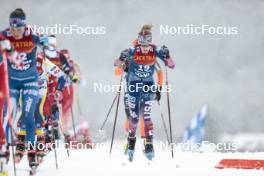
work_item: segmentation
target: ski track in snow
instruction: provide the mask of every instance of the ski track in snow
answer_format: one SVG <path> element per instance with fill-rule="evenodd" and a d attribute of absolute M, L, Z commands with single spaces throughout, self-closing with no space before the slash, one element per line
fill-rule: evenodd
<path fill-rule="evenodd" d="M 177 175 L 180 176 L 227 176 L 264 176 L 264 170 L 253 170 L 231 169 L 214 169 L 215 165 L 223 158 L 232 158 L 255 159 L 263 159 L 264 153 L 218 153 L 214 152 L 196 153 L 176 151 L 172 160 L 170 151 L 166 150 L 155 150 L 155 156 L 154 160 L 149 162 L 145 157 L 140 146 L 137 146 L 134 162 L 129 162 L 123 152 L 123 143 L 119 142 L 114 144 L 111 157 L 109 157 L 109 143 L 104 147 L 88 150 L 89 149 L 70 150 L 70 156 L 68 157 L 65 149 L 61 148 L 57 150 L 59 168 L 57 171 L 55 164 L 54 152 L 50 152 L 38 169 L 37 176 L 85 176 L 89 175 L 96 176 L 106 176 L 113 175 L 117 176 L 122 175 L 129 176 L 142 175 L 144 174 L 154 176 L 164 176 L 162 175 L 173 176 Z M 20 164 L 17 165 L 17 176 L 24 176 L 29 175 L 29 169 L 27 161 L 27 157 L 24 157 Z M 8 168 L 10 175 L 14 175 L 12 161 L 10 161 Z"/>

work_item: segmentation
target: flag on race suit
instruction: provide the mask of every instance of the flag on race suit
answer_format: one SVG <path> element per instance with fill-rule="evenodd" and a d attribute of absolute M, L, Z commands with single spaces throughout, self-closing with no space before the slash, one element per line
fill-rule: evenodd
<path fill-rule="evenodd" d="M 190 124 L 186 129 L 183 137 L 182 144 L 182 149 L 185 150 L 195 150 L 199 148 L 201 143 L 202 143 L 204 137 L 205 123 L 205 119 L 207 115 L 207 105 L 204 105 L 196 116 L 192 120 Z"/>

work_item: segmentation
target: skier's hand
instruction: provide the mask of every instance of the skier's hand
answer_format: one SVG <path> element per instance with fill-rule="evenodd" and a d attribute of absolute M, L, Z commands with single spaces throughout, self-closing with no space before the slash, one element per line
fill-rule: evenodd
<path fill-rule="evenodd" d="M 12 49 L 11 44 L 9 40 L 1 40 L 0 43 L 0 49 L 3 51 L 7 51 L 8 52 L 12 51 Z"/>
<path fill-rule="evenodd" d="M 115 60 L 114 65 L 116 67 L 122 68 L 124 63 L 124 61 L 123 61 L 118 58 L 118 59 Z"/>
<path fill-rule="evenodd" d="M 159 85 L 156 91 L 156 95 L 155 100 L 157 100 L 159 102 L 161 98 L 162 87 L 160 86 Z"/>
<path fill-rule="evenodd" d="M 173 69 L 175 66 L 174 61 L 170 58 L 172 57 L 169 57 L 165 59 L 165 65 L 170 68 Z"/>
<path fill-rule="evenodd" d="M 74 73 L 71 77 L 71 81 L 74 83 L 79 83 L 80 81 L 79 77 L 75 74 Z"/>

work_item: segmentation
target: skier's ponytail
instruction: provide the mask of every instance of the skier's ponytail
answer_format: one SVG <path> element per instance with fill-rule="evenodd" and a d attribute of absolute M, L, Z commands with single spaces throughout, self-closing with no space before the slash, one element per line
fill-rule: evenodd
<path fill-rule="evenodd" d="M 19 8 L 15 9 L 12 13 L 11 11 L 10 18 L 21 18 L 26 19 L 26 15 L 24 11 L 22 10 L 24 9 Z"/>

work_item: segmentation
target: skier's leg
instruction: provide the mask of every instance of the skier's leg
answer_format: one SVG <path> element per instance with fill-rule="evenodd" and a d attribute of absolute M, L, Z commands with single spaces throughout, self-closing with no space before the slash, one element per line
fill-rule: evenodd
<path fill-rule="evenodd" d="M 125 114 L 126 116 L 124 126 L 126 132 L 130 131 L 129 130 L 129 105 L 128 107 L 129 103 L 129 98 L 128 100 L 129 95 L 126 91 L 124 94 L 124 100 Z"/>
<path fill-rule="evenodd" d="M 142 115 L 140 115 L 139 125 L 140 131 L 140 135 L 142 139 L 145 139 L 145 129 L 144 116 Z"/>
<path fill-rule="evenodd" d="M 51 105 L 53 104 L 54 100 L 54 95 L 49 92 L 47 92 L 46 99 L 44 105 L 44 109 L 43 107 L 44 111 L 45 121 L 45 143 L 47 146 L 47 148 L 48 150 L 52 150 L 52 144 L 54 141 L 53 142 L 52 127 L 52 112 Z"/>
<path fill-rule="evenodd" d="M 43 108 L 45 100 L 45 96 L 41 97 L 39 97 L 39 102 L 38 100 L 35 116 L 36 129 L 37 141 L 37 159 L 38 163 L 41 163 L 43 159 L 45 153 L 45 149 L 43 148 L 45 140 L 44 135 L 44 122 L 45 118 L 43 114 Z"/>
<path fill-rule="evenodd" d="M 144 119 L 145 139 L 144 143 L 145 147 L 145 152 L 146 156 L 150 161 L 154 156 L 153 137 L 153 124 L 151 118 L 151 112 L 152 108 L 153 100 L 154 95 L 151 93 L 149 93 L 144 96 L 142 104 L 143 104 L 143 115 Z"/>
<path fill-rule="evenodd" d="M 60 139 L 59 132 L 59 121 L 60 115 L 59 108 L 57 103 L 54 103 L 51 108 L 52 112 L 52 122 L 53 132 L 55 140 L 59 140 Z"/>
<path fill-rule="evenodd" d="M 129 157 L 129 161 L 132 161 L 133 159 L 135 147 L 136 141 L 136 131 L 139 118 L 140 99 L 140 92 L 130 92 L 128 97 L 129 107 L 129 124 L 128 139 L 127 137 L 128 143 L 128 152 L 127 152 Z"/>
<path fill-rule="evenodd" d="M 10 109 L 12 116 L 12 120 L 16 118 L 17 114 L 17 110 L 19 105 L 20 91 L 21 87 L 21 83 L 18 81 L 14 80 L 10 80 L 9 82 L 10 90 L 10 99 L 11 105 Z M 24 154 L 26 146 L 25 143 L 25 137 L 26 133 L 25 129 L 20 128 L 17 133 L 17 139 L 15 143 L 16 147 L 15 156 L 15 161 L 16 163 L 20 162 Z M 6 104 L 5 113 L 6 129 L 7 139 L 12 138 L 12 136 L 9 137 L 10 131 L 8 130 L 13 130 L 8 124 L 8 120 L 7 113 L 8 109 Z M 14 125 L 13 128 L 15 128 Z M 9 141 L 12 142 L 12 141 L 13 140 Z"/>
<path fill-rule="evenodd" d="M 35 119 L 34 117 L 37 105 L 38 99 L 38 83 L 37 79 L 35 80 L 30 81 L 32 82 L 24 83 L 23 87 L 22 106 L 22 111 L 21 128 L 26 129 L 26 140 L 29 145 L 28 146 L 28 155 L 29 165 L 30 167 L 37 166 L 35 146 Z"/>

